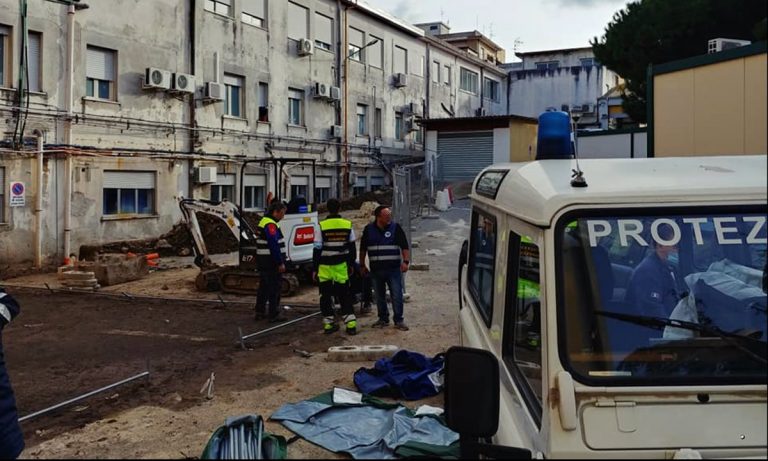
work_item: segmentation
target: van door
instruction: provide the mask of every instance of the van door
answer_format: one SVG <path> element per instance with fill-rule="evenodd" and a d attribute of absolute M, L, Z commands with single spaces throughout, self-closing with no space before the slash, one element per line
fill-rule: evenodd
<path fill-rule="evenodd" d="M 543 230 L 525 225 L 510 217 L 506 239 L 507 244 L 503 330 L 501 352 L 502 360 L 500 373 L 501 389 L 501 406 L 503 413 L 508 415 L 508 421 L 501 425 L 514 427 L 517 433 L 509 434 L 504 430 L 499 431 L 497 443 L 504 445 L 516 443 L 522 438 L 524 446 L 543 452 L 545 448 L 541 434 L 547 384 L 547 374 L 544 365 L 546 332 L 542 327 L 546 323 L 542 260 Z"/>

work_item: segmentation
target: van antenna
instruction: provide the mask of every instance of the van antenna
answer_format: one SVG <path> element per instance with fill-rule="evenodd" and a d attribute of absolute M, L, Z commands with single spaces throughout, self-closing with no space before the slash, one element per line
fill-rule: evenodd
<path fill-rule="evenodd" d="M 576 169 L 572 171 L 572 178 L 570 183 L 572 187 L 576 187 L 580 188 L 587 187 L 588 185 L 583 175 L 584 174 L 580 167 L 578 157 L 578 144 L 577 127 L 577 123 L 580 117 L 578 114 L 572 114 L 571 118 L 573 138 L 574 148 L 574 155 L 576 162 Z"/>

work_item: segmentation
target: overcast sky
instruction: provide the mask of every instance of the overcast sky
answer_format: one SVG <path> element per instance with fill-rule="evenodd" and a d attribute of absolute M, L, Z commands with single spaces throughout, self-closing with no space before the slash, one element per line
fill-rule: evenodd
<path fill-rule="evenodd" d="M 449 25 L 452 32 L 479 30 L 507 51 L 507 61 L 517 61 L 513 52 L 516 40 L 522 42 L 517 45 L 517 51 L 532 51 L 589 46 L 589 41 L 595 36 L 602 36 L 605 27 L 611 19 L 614 13 L 624 7 L 626 0 L 363 0 L 413 24 L 441 20 Z"/>

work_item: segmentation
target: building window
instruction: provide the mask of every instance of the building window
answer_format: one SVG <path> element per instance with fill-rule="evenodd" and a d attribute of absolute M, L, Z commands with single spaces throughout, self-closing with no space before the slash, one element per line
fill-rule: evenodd
<path fill-rule="evenodd" d="M 540 266 L 540 255 L 539 248 L 530 238 L 511 232 L 509 240 L 506 303 L 505 324 L 514 326 L 505 331 L 502 346 L 502 357 L 507 367 L 511 370 L 513 378 L 518 384 L 524 402 L 537 424 L 541 423 L 543 385 L 540 372 L 542 364 L 541 331 Z"/>
<path fill-rule="evenodd" d="M 227 16 L 230 16 L 231 0 L 205 0 L 205 9 L 208 11 Z"/>
<path fill-rule="evenodd" d="M 0 166 L 0 223 L 5 223 L 5 186 L 6 182 L 5 181 L 5 168 Z"/>
<path fill-rule="evenodd" d="M 0 25 L 0 87 L 11 87 L 10 81 L 11 73 L 10 71 L 11 67 L 11 28 L 4 25 Z"/>
<path fill-rule="evenodd" d="M 362 104 L 358 104 L 356 113 L 357 117 L 357 136 L 368 136 L 367 121 L 367 113 L 368 107 Z"/>
<path fill-rule="evenodd" d="M 471 238 L 468 263 L 468 283 L 471 294 L 480 313 L 489 327 L 493 312 L 494 274 L 495 268 L 496 228 L 495 217 L 476 211 L 472 215 Z"/>
<path fill-rule="evenodd" d="M 375 40 L 375 43 L 371 44 L 366 50 L 366 54 L 368 63 L 372 66 L 378 68 L 383 68 L 383 40 L 377 37 L 370 35 L 370 40 L 371 42 Z"/>
<path fill-rule="evenodd" d="M 247 210 L 265 210 L 266 175 L 247 174 L 243 176 L 244 186 L 243 208 Z"/>
<path fill-rule="evenodd" d="M 329 51 L 332 51 L 333 23 L 332 19 L 316 12 L 315 17 L 315 47 L 322 49 Z"/>
<path fill-rule="evenodd" d="M 370 182 L 371 184 L 370 189 L 371 191 L 375 191 L 381 189 L 384 185 L 384 177 L 382 177 L 374 176 L 370 178 Z"/>
<path fill-rule="evenodd" d="M 265 25 L 266 0 L 243 0 L 242 4 L 241 21 L 247 24 L 259 27 L 264 27 Z"/>
<path fill-rule="evenodd" d="M 443 83 L 448 86 L 452 85 L 451 84 L 451 68 L 449 65 L 445 65 L 444 68 Z"/>
<path fill-rule="evenodd" d="M 361 195 L 365 193 L 367 188 L 367 178 L 359 175 L 354 185 L 352 190 L 353 196 Z"/>
<path fill-rule="evenodd" d="M 540 71 L 549 70 L 555 70 L 559 68 L 559 61 L 554 60 L 556 61 L 539 62 L 535 63 L 536 69 Z"/>
<path fill-rule="evenodd" d="M 349 59 L 360 62 L 364 62 L 362 51 L 362 49 L 364 42 L 364 33 L 357 29 L 350 27 L 348 34 L 348 53 Z"/>
<path fill-rule="evenodd" d="M 28 88 L 30 92 L 42 92 L 41 77 L 42 62 L 41 57 L 42 34 L 35 32 L 29 32 L 28 37 L 28 48 L 27 52 L 28 56 Z"/>
<path fill-rule="evenodd" d="M 423 144 L 423 132 L 424 128 L 419 126 L 416 130 L 415 133 L 415 140 L 414 138 L 415 143 L 419 144 Z"/>
<path fill-rule="evenodd" d="M 407 73 L 407 54 L 408 54 L 407 50 L 398 46 L 394 46 L 393 67 L 393 73 Z"/>
<path fill-rule="evenodd" d="M 210 201 L 219 202 L 226 200 L 232 202 L 236 201 L 235 189 L 236 179 L 235 181 L 236 174 L 218 174 L 216 183 L 210 186 Z"/>
<path fill-rule="evenodd" d="M 269 105 L 269 97 L 268 84 L 261 81 L 258 85 L 258 122 L 269 122 L 269 113 L 268 109 Z"/>
<path fill-rule="evenodd" d="M 117 54 L 116 51 L 92 46 L 87 46 L 87 53 L 86 76 L 86 96 L 106 100 L 116 100 L 115 82 Z"/>
<path fill-rule="evenodd" d="M 319 176 L 316 178 L 315 199 L 315 203 L 326 203 L 331 196 L 330 194 L 331 188 L 331 176 Z"/>
<path fill-rule="evenodd" d="M 244 78 L 240 76 L 224 73 L 223 83 L 225 84 L 225 98 L 224 103 L 225 111 L 225 115 L 236 117 L 243 117 L 244 111 Z"/>
<path fill-rule="evenodd" d="M 585 68 L 589 68 L 595 65 L 595 61 L 594 58 L 582 58 L 580 59 L 581 67 Z"/>
<path fill-rule="evenodd" d="M 399 112 L 395 112 L 395 139 L 402 142 L 405 138 L 405 131 L 403 113 Z"/>
<path fill-rule="evenodd" d="M 108 171 L 104 172 L 103 185 L 103 212 L 105 216 L 128 215 L 155 215 L 155 172 L 147 171 Z"/>
<path fill-rule="evenodd" d="M 488 78 L 484 78 L 484 96 L 485 98 L 495 102 L 500 102 L 500 86 L 499 82 L 493 80 Z"/>
<path fill-rule="evenodd" d="M 415 67 L 413 73 L 413 74 L 418 76 L 423 77 L 425 70 L 426 61 L 424 56 L 421 56 L 417 66 L 413 66 Z"/>
<path fill-rule="evenodd" d="M 309 176 L 292 176 L 290 180 L 291 180 L 291 193 L 290 198 L 293 199 L 299 197 L 309 200 L 308 192 Z"/>
<path fill-rule="evenodd" d="M 437 61 L 433 61 L 432 66 L 432 73 L 431 78 L 432 82 L 436 83 L 440 83 L 441 81 L 440 74 L 441 66 L 439 62 Z"/>
<path fill-rule="evenodd" d="M 374 129 L 374 136 L 377 140 L 382 138 L 382 108 L 375 108 Z"/>
<path fill-rule="evenodd" d="M 308 31 L 309 9 L 291 2 L 288 2 L 288 20 L 287 37 L 295 40 L 305 39 L 309 36 Z"/>
<path fill-rule="evenodd" d="M 474 94 L 478 94 L 478 74 L 462 67 L 460 70 L 460 89 Z"/>
<path fill-rule="evenodd" d="M 299 90 L 289 89 L 289 124 L 299 126 L 303 126 L 303 108 L 304 92 Z"/>

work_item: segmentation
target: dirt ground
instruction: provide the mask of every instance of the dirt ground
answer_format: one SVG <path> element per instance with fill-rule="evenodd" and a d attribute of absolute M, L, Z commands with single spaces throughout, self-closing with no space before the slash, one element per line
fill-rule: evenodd
<path fill-rule="evenodd" d="M 101 289 L 97 294 L 49 292 L 45 284 L 56 290 L 55 274 L 28 276 L 1 282 L 21 301 L 22 314 L 3 334 L 7 363 L 22 416 L 145 371 L 149 360 L 150 376 L 22 423 L 27 445 L 23 458 L 198 458 L 211 434 L 229 416 L 252 413 L 267 417 L 283 404 L 310 398 L 335 386 L 355 389 L 351 376 L 360 367 L 372 367 L 372 362 L 326 362 L 326 351 L 330 346 L 387 344 L 433 356 L 457 342 L 457 254 L 467 233 L 468 212 L 466 202 L 440 215 L 440 220 L 416 220 L 413 235 L 420 247 L 414 250 L 413 261 L 430 263 L 430 271 L 409 272 L 405 286 L 412 300 L 405 305 L 405 318 L 412 330 L 404 332 L 393 329 L 375 330 L 368 327 L 376 320 L 375 314 L 361 318 L 358 336 L 350 337 L 341 332 L 323 336 L 318 316 L 249 341 L 247 351 L 237 345 L 238 327 L 247 334 L 272 326 L 252 319 L 251 297 L 224 295 L 225 304 L 203 301 L 218 298 L 218 294 L 194 292 L 193 281 L 197 271 L 186 258 L 163 258 L 161 269 L 138 281 Z M 318 302 L 316 288 L 306 286 L 300 296 L 284 299 L 287 317 L 294 318 L 317 311 L 297 304 Z M 288 446 L 288 458 L 344 458 L 300 439 Z M 208 401 L 199 391 L 212 371 L 215 375 L 214 397 Z M 289 437 L 294 435 L 279 424 L 268 422 L 266 430 Z M 413 408 L 425 403 L 442 406 L 442 395 L 421 401 L 404 403 Z M 313 356 L 302 358 L 293 349 L 309 351 Z M 143 298 L 136 295 L 164 297 L 173 299 Z"/>

